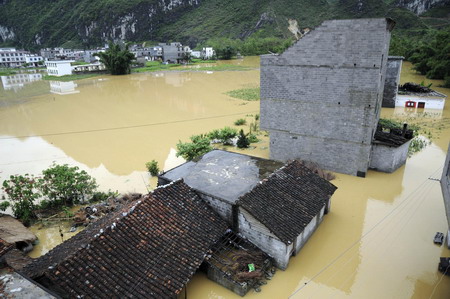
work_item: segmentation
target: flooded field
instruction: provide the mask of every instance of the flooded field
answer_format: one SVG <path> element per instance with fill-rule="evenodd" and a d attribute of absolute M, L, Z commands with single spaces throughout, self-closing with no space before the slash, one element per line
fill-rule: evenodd
<path fill-rule="evenodd" d="M 176 143 L 192 135 L 231 125 L 236 119 L 259 112 L 259 102 L 247 102 L 227 97 L 226 91 L 259 84 L 259 70 L 246 71 L 150 73 L 116 77 L 106 76 L 74 82 L 71 86 L 53 87 L 53 93 L 49 82 L 40 81 L 27 84 L 20 88 L 0 91 L 0 181 L 12 174 L 38 173 L 55 162 L 80 166 L 96 178 L 102 190 L 134 191 L 143 192 L 156 186 L 145 171 L 145 162 L 155 159 L 167 170 L 183 161 L 175 156 Z M 448 102 L 444 111 L 406 111 L 402 109 L 382 109 L 382 116 L 421 124 L 432 143 L 422 151 L 409 158 L 406 165 L 392 174 L 369 171 L 365 179 L 339 174 L 333 182 L 339 188 L 334 195 L 331 212 L 299 254 L 292 258 L 287 271 L 278 271 L 272 280 L 262 287 L 261 293 L 250 291 L 246 298 L 450 298 L 450 279 L 436 271 L 440 256 L 450 256 L 450 250 L 432 244 L 435 232 L 445 232 L 447 228 L 439 182 L 428 179 L 440 177 L 450 136 L 450 106 Z M 196 274 L 186 290 L 189 298 L 242 298 L 210 281 L 202 274 Z M 60 242 L 59 229 L 43 230 L 33 227 L 41 239 L 41 245 L 31 254 L 38 257 Z M 420 83 L 424 78 L 413 73 L 410 64 L 405 63 L 402 72 L 402 82 L 411 81 Z M 250 154 L 268 158 L 267 140 L 257 144 L 257 149 L 243 151 Z M 258 66 L 258 58 L 247 58 L 243 63 L 249 66 Z M 450 89 L 436 89 L 450 96 Z M 425 80 L 433 83 L 433 89 L 439 81 Z"/>

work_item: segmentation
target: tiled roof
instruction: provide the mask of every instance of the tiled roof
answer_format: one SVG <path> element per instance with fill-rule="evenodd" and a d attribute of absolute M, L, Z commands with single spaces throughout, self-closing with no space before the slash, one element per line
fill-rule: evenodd
<path fill-rule="evenodd" d="M 128 297 L 157 298 L 176 297 L 203 261 L 210 248 L 227 231 L 227 224 L 181 180 L 157 189 L 128 211 L 127 215 L 116 218 L 116 223 L 107 222 L 101 231 L 99 226 L 88 234 L 96 234 L 86 245 L 54 266 L 45 270 L 44 275 L 55 286 L 70 297 L 83 296 L 83 298 L 115 298 Z M 45 281 L 41 278 L 37 281 Z"/>
<path fill-rule="evenodd" d="M 268 178 L 264 180 L 249 192 L 239 199 L 238 205 L 243 208 L 264 225 L 276 236 L 283 242 L 287 244 L 291 243 L 320 211 L 325 205 L 328 199 L 335 191 L 337 187 L 320 177 L 304 166 L 298 161 L 293 161 L 275 172 Z"/>

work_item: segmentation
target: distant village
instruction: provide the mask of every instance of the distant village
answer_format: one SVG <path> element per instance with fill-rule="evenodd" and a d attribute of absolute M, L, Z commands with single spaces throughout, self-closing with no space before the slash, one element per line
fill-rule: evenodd
<path fill-rule="evenodd" d="M 72 74 L 72 72 L 105 70 L 98 57 L 93 55 L 96 53 L 105 52 L 109 45 L 105 45 L 105 47 L 87 50 L 70 49 L 60 48 L 49 48 L 41 49 L 39 54 L 31 53 L 27 51 L 14 48 L 0 48 L 0 67 L 10 68 L 47 66 L 49 75 L 58 76 L 62 76 Z M 130 52 L 134 54 L 137 63 L 143 64 L 147 61 L 160 61 L 163 63 L 186 63 L 190 58 L 207 59 L 211 59 L 216 56 L 213 47 L 205 47 L 198 51 L 191 50 L 189 46 L 184 46 L 178 42 L 172 42 L 170 43 L 159 43 L 157 46 L 145 47 L 135 44 L 130 47 Z M 82 62 L 87 63 L 73 66 L 69 64 L 75 62 Z"/>

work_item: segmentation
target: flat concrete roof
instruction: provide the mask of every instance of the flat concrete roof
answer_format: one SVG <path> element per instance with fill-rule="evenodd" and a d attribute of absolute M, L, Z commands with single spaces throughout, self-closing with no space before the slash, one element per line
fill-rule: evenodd
<path fill-rule="evenodd" d="M 183 178 L 186 184 L 195 189 L 203 193 L 209 194 L 223 199 L 229 202 L 233 203 L 241 196 L 249 191 L 262 180 L 284 165 L 282 162 L 271 160 L 220 150 L 214 150 L 206 154 L 196 161 L 189 161 L 160 175 L 160 177 L 173 181 Z"/>

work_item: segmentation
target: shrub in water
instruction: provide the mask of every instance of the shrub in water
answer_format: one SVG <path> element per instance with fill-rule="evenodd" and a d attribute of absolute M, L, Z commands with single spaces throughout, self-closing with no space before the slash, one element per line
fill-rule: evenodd
<path fill-rule="evenodd" d="M 184 143 L 179 141 L 177 145 L 177 150 L 176 157 L 181 156 L 185 159 L 189 161 L 210 151 L 214 149 L 210 144 L 210 140 L 208 136 L 202 135 L 195 135 L 190 137 L 191 141 L 190 143 Z"/>
<path fill-rule="evenodd" d="M 160 171 L 158 166 L 158 162 L 156 160 L 152 160 L 152 161 L 146 163 L 145 165 L 149 172 L 152 176 L 156 176 L 159 172 Z"/>
<path fill-rule="evenodd" d="M 246 124 L 246 120 L 242 118 L 237 120 L 233 123 L 237 126 L 244 125 Z"/>
<path fill-rule="evenodd" d="M 240 148 L 248 148 L 250 143 L 247 137 L 244 133 L 242 129 L 241 128 L 239 135 L 239 137 L 237 141 L 237 147 Z"/>

